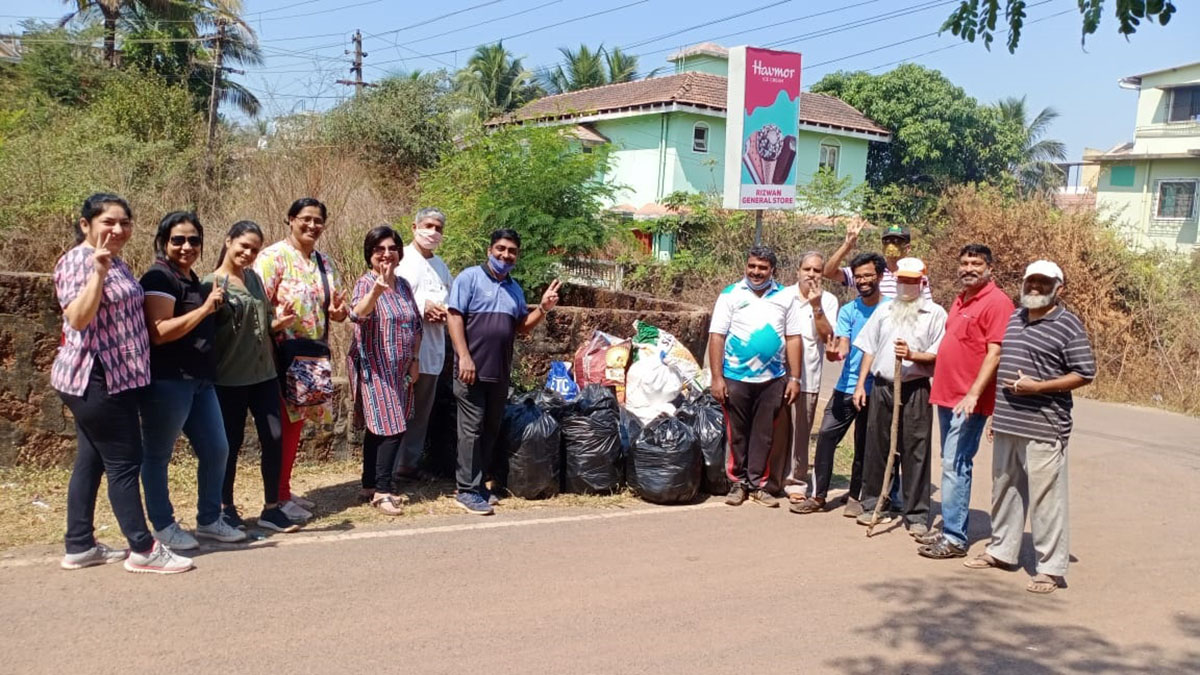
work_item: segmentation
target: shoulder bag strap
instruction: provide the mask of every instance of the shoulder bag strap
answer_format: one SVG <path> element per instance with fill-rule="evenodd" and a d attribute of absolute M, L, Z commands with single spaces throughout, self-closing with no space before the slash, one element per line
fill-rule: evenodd
<path fill-rule="evenodd" d="M 317 264 L 320 272 L 324 295 L 323 307 L 324 313 L 324 322 L 323 333 L 320 342 L 327 342 L 329 323 L 329 310 L 331 299 L 331 293 L 327 275 L 323 260 L 323 256 L 318 252 L 314 251 L 314 253 L 317 257 Z"/>

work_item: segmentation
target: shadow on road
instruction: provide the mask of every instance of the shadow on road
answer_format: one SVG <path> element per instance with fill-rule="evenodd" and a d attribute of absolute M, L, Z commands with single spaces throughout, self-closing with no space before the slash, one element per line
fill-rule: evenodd
<path fill-rule="evenodd" d="M 884 654 L 833 658 L 827 661 L 831 671 L 856 675 L 878 675 L 882 673 L 905 673 L 911 675 L 983 674 L 1119 673 L 1126 674 L 1196 673 L 1200 666 L 1200 615 L 1180 615 L 1174 620 L 1180 635 L 1162 637 L 1162 643 L 1174 645 L 1172 649 L 1144 644 L 1129 646 L 1116 644 L 1098 632 L 1075 622 L 1086 617 L 1072 616 L 1063 600 L 1055 596 L 1035 597 L 1021 590 L 1023 583 L 1012 575 L 990 570 L 942 583 L 916 578 L 876 583 L 866 587 L 888 610 L 888 617 L 862 630 L 878 644 Z M 892 650 L 925 655 L 921 657 L 898 657 L 885 653 Z"/>

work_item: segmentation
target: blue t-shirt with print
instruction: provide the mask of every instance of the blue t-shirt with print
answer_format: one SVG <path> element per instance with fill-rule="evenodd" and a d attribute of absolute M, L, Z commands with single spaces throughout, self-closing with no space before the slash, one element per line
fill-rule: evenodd
<path fill-rule="evenodd" d="M 876 309 L 891 299 L 881 296 L 879 301 L 873 306 L 867 305 L 860 297 L 840 307 L 834 334 L 838 338 L 848 337 L 852 346 L 845 360 L 841 374 L 835 386 L 835 390 L 848 394 L 853 394 L 858 381 L 863 354 L 862 350 L 852 345 L 855 339 Z M 872 382 L 869 378 L 864 385 L 865 390 L 869 395 Z"/>

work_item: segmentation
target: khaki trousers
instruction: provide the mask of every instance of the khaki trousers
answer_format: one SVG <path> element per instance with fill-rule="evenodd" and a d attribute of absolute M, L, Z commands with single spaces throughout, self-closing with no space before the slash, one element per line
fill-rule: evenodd
<path fill-rule="evenodd" d="M 1026 518 L 1028 513 L 1037 561 L 1037 573 L 1065 577 L 1070 556 L 1068 518 L 1068 480 L 1066 448 L 1059 440 L 1052 443 L 995 431 L 993 443 L 993 481 L 991 515 L 992 535 L 986 552 L 999 561 L 1011 564 L 1018 563 Z"/>
<path fill-rule="evenodd" d="M 788 495 L 797 494 L 803 496 L 808 490 L 808 480 L 810 471 L 809 450 L 811 431 L 814 424 L 819 393 L 801 393 L 795 402 L 791 403 L 791 422 L 792 430 L 790 442 L 790 461 L 784 476 L 784 490 Z"/>

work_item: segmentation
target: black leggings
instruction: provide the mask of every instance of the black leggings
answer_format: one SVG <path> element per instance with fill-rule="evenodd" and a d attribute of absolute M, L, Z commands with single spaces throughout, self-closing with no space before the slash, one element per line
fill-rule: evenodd
<path fill-rule="evenodd" d="M 140 491 L 139 480 L 142 457 L 141 428 L 139 422 L 136 390 L 128 390 L 112 395 L 108 394 L 105 373 L 97 357 L 86 387 L 81 397 L 60 392 L 61 398 L 75 418 L 78 450 L 68 487 L 65 545 L 67 553 L 83 553 L 95 546 L 94 529 L 94 513 L 101 477 L 107 474 L 109 499 L 115 516 L 131 550 L 141 553 L 151 550 L 154 542 L 147 525 Z"/>
<path fill-rule="evenodd" d="M 244 440 L 245 424 L 247 409 L 253 415 L 261 449 L 261 470 L 264 492 L 264 504 L 278 503 L 282 460 L 282 414 L 278 380 L 272 379 L 257 384 L 238 386 L 216 386 L 217 396 L 220 404 L 229 451 L 222 491 L 222 502 L 226 505 L 234 504 L 233 492 L 237 469 L 237 459 Z"/>
<path fill-rule="evenodd" d="M 405 433 L 388 436 L 380 436 L 366 429 L 363 441 L 363 464 L 362 485 L 363 489 L 372 489 L 381 494 L 394 494 L 394 475 L 398 468 L 397 464 L 401 457 L 399 452 Z"/>

